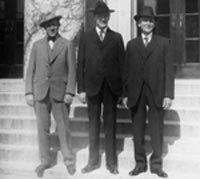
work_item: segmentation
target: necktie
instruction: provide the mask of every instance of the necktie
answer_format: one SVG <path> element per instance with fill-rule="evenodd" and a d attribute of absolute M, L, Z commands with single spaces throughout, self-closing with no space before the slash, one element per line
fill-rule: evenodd
<path fill-rule="evenodd" d="M 104 31 L 102 30 L 100 30 L 99 35 L 100 40 L 103 41 L 104 39 Z"/>
<path fill-rule="evenodd" d="M 148 37 L 144 37 L 144 42 L 145 48 L 148 44 Z"/>

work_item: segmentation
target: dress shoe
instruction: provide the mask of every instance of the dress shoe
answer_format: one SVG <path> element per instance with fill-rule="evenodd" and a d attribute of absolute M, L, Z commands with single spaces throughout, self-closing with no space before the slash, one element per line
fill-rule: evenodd
<path fill-rule="evenodd" d="M 83 174 L 88 173 L 96 169 L 100 168 L 100 166 L 98 165 L 91 165 L 89 164 L 85 166 L 81 171 Z"/>
<path fill-rule="evenodd" d="M 168 178 L 168 174 L 161 169 L 154 169 L 156 170 L 151 170 L 151 173 L 157 174 L 158 176 L 164 178 Z"/>
<path fill-rule="evenodd" d="M 146 172 L 147 171 L 147 167 L 145 166 L 136 166 L 134 169 L 129 172 L 129 176 L 134 176 L 138 175 L 143 172 Z"/>
<path fill-rule="evenodd" d="M 76 169 L 74 165 L 70 165 L 66 166 L 67 169 L 69 174 L 72 175 L 74 175 L 76 171 Z"/>
<path fill-rule="evenodd" d="M 116 166 L 107 166 L 107 168 L 110 172 L 110 173 L 115 175 L 119 174 L 119 172 Z"/>
<path fill-rule="evenodd" d="M 43 177 L 44 171 L 52 166 L 49 164 L 41 164 L 37 167 L 36 167 L 35 171 L 38 177 Z"/>
<path fill-rule="evenodd" d="M 64 159 L 64 163 L 67 169 L 69 174 L 72 175 L 74 175 L 76 171 L 75 162 L 75 161 L 74 157 L 65 157 Z"/>

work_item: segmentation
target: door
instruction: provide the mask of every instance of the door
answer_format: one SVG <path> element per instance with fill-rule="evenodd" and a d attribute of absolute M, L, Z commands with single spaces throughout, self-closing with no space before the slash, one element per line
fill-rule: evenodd
<path fill-rule="evenodd" d="M 23 34 L 24 18 L 23 14 L 24 10 L 24 0 L 0 0 L 0 78 L 21 78 L 23 75 L 23 42 L 24 32 Z"/>
<path fill-rule="evenodd" d="M 178 70 L 184 71 L 188 71 L 188 74 L 185 74 L 186 76 L 194 73 L 200 70 L 200 0 L 141 0 L 143 1 L 138 0 L 138 10 L 140 10 L 143 5 L 147 5 L 152 6 L 156 13 L 158 17 L 156 32 L 158 34 L 166 37 L 170 39 L 171 43 L 172 51 L 174 58 L 174 64 L 179 67 L 182 67 Z M 200 72 L 198 76 L 200 78 Z"/>

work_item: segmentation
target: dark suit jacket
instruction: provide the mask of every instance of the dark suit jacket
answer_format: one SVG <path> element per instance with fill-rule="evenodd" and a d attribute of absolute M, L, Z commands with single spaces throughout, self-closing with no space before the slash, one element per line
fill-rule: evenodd
<path fill-rule="evenodd" d="M 121 95 L 122 89 L 122 71 L 125 52 L 124 51 L 124 47 L 122 37 L 119 33 L 115 32 L 108 28 L 105 38 L 102 43 L 99 38 L 95 28 L 90 31 L 83 33 L 80 39 L 79 46 L 77 75 L 78 79 L 78 92 L 86 92 L 90 96 L 96 95 L 99 91 L 101 87 L 104 78 L 108 83 L 113 93 L 117 95 Z"/>
<path fill-rule="evenodd" d="M 171 54 L 170 56 L 169 44 L 168 39 L 155 35 L 153 35 L 152 39 L 149 45 L 145 48 L 141 37 L 138 37 L 128 42 L 127 46 L 126 57 L 126 64 L 124 70 L 125 96 L 128 96 L 128 106 L 133 107 L 136 103 L 140 94 L 142 86 L 144 82 L 149 86 L 152 92 L 156 105 L 160 107 L 162 106 L 163 98 L 166 97 L 174 98 L 174 79 L 173 62 Z"/>
<path fill-rule="evenodd" d="M 26 94 L 33 94 L 35 100 L 41 100 L 45 98 L 49 89 L 50 89 L 50 96 L 59 101 L 63 101 L 65 93 L 75 94 L 76 65 L 74 48 L 72 43 L 61 37 L 58 38 L 55 42 L 53 51 L 51 51 L 48 42 L 47 37 L 46 37 L 34 43 L 32 50 L 28 67 L 26 75 Z"/>

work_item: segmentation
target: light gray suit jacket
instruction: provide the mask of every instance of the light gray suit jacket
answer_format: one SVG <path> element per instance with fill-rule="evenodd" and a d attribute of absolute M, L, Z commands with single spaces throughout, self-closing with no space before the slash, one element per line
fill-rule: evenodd
<path fill-rule="evenodd" d="M 75 92 L 76 66 L 75 55 L 75 50 L 73 44 L 69 41 L 62 37 L 59 37 L 55 42 L 53 50 L 50 49 L 48 42 L 47 37 L 44 38 L 34 43 L 32 50 L 28 67 L 26 75 L 26 86 L 25 90 L 26 94 L 33 94 L 35 100 L 40 100 L 44 99 L 49 91 L 51 97 L 59 101 L 63 101 L 65 93 L 74 94 Z"/>

